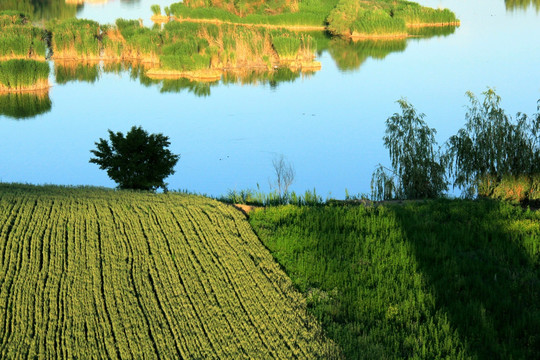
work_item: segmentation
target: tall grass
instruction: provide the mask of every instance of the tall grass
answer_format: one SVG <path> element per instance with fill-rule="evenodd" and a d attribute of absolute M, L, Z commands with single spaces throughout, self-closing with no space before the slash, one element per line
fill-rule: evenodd
<path fill-rule="evenodd" d="M 33 60 L 13 59 L 14 60 L 0 61 L 0 92 L 4 91 L 5 92 L 28 90 L 32 90 L 40 88 L 48 87 L 48 78 L 50 70 L 48 63 Z"/>
<path fill-rule="evenodd" d="M 100 37 L 101 35 L 100 26 L 96 21 L 81 19 L 72 19 L 54 23 L 52 27 L 52 41 L 53 57 L 56 59 L 62 58 L 81 59 L 96 59 L 100 57 Z"/>
<path fill-rule="evenodd" d="M 390 4 L 389 8 L 394 17 L 404 20 L 407 25 L 428 24 L 443 24 L 445 23 L 450 24 L 458 22 L 458 20 L 453 12 L 447 9 L 435 9 L 421 6 L 416 3 L 406 1 L 403 1 Z"/>
<path fill-rule="evenodd" d="M 52 107 L 52 103 L 50 98 L 48 92 L 40 92 L 36 93 L 14 93 L 0 94 L 0 115 L 6 116 L 15 119 L 28 119 L 50 111 Z"/>
<path fill-rule="evenodd" d="M 540 306 L 537 300 L 540 296 L 540 212 L 525 211 L 507 204 L 490 201 L 440 201 L 366 207 L 359 205 L 331 205 L 312 207 L 282 206 L 253 211 L 249 216 L 250 222 L 261 239 L 307 299 L 309 309 L 322 323 L 328 335 L 341 346 L 347 359 L 396 359 L 535 358 L 540 341 L 537 335 L 540 324 Z"/>
<path fill-rule="evenodd" d="M 351 35 L 354 33 L 365 35 L 384 35 L 407 34 L 407 26 L 424 25 L 438 25 L 442 24 L 455 25 L 458 21 L 454 13 L 447 9 L 434 9 L 418 5 L 418 4 L 406 1 L 395 1 L 387 0 L 360 2 L 353 0 L 340 0 L 336 6 L 330 13 L 327 18 L 328 24 L 328 28 L 334 35 Z"/>
<path fill-rule="evenodd" d="M 29 18 L 25 15 L 15 11 L 11 12 L 4 11 L 0 13 L 0 59 L 19 58 L 26 58 L 45 59 L 46 53 L 46 32 L 42 29 L 35 27 L 29 22 Z"/>
<path fill-rule="evenodd" d="M 241 24 L 256 24 L 285 25 L 289 26 L 300 25 L 324 26 L 326 18 L 331 9 L 335 6 L 338 0 L 323 1 L 325 0 L 308 0 L 298 2 L 298 11 L 284 11 L 278 12 L 270 10 L 240 15 L 229 9 L 205 4 L 200 6 L 195 6 L 189 3 L 176 3 L 171 5 L 170 9 L 172 14 L 179 18 L 204 19 L 215 19 L 223 21 Z M 267 1 L 264 6 L 269 6 Z"/>
<path fill-rule="evenodd" d="M 161 15 L 161 9 L 160 5 L 156 4 L 152 5 L 151 6 L 151 10 L 154 16 L 155 15 Z"/>

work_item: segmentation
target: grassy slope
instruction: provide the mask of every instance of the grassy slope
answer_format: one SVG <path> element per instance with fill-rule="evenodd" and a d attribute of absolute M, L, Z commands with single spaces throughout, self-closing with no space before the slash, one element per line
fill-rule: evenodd
<path fill-rule="evenodd" d="M 361 206 L 283 207 L 257 211 L 250 216 L 250 222 L 262 240 L 285 269 L 297 287 L 307 295 L 310 309 L 322 322 L 330 337 L 343 347 L 346 357 L 350 359 L 415 358 L 477 358 L 481 359 L 504 358 L 536 358 L 540 345 L 540 211 L 532 212 L 494 201 L 470 202 L 455 200 L 366 208 Z"/>
<path fill-rule="evenodd" d="M 326 358 L 330 344 L 322 337 L 318 323 L 307 314 L 305 301 L 256 237 L 242 214 L 231 207 L 205 198 L 172 194 L 167 195 L 53 187 L 39 187 L 0 184 L 0 358 L 182 358 L 186 359 L 233 358 Z"/>

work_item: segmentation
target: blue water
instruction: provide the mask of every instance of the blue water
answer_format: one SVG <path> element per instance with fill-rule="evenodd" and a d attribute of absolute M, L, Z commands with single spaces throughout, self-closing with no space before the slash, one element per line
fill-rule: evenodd
<path fill-rule="evenodd" d="M 535 9 L 507 11 L 503 0 L 453 1 L 425 1 L 422 5 L 448 7 L 458 15 L 462 25 L 450 36 L 408 40 L 404 51 L 391 53 L 381 60 L 369 58 L 354 70 L 342 71 L 327 51 L 317 58 L 323 64 L 320 72 L 272 87 L 268 85 L 233 85 L 219 84 L 211 88 L 209 96 L 199 97 L 188 91 L 177 93 L 160 93 L 161 85 L 144 86 L 137 80 L 130 79 L 128 71 L 117 74 L 103 73 L 95 83 L 73 82 L 51 88 L 52 111 L 28 120 L 16 120 L 0 115 L 0 180 L 6 182 L 25 182 L 37 184 L 92 185 L 112 187 L 116 186 L 98 166 L 88 163 L 95 141 L 107 135 L 107 129 L 126 132 L 132 125 L 140 125 L 150 132 L 160 132 L 170 137 L 172 151 L 181 155 L 175 174 L 167 179 L 170 189 L 182 189 L 214 195 L 224 194 L 230 189 L 260 188 L 266 191 L 274 177 L 271 160 L 282 153 L 294 166 L 297 175 L 291 189 L 300 192 L 315 188 L 322 195 L 343 198 L 346 187 L 350 193 L 369 193 L 371 174 L 378 163 L 389 164 L 388 154 L 382 143 L 386 119 L 399 109 L 395 101 L 404 96 L 421 112 L 425 113 L 428 124 L 438 130 L 437 139 L 441 144 L 464 124 L 467 100 L 464 93 L 469 90 L 478 95 L 488 87 L 494 87 L 502 98 L 502 106 L 512 115 L 519 111 L 531 114 L 536 112 L 536 103 L 540 95 L 540 15 Z M 150 18 L 150 4 L 159 3 L 163 6 L 172 1 L 141 1 L 128 4 L 113 0 L 105 5 L 85 5 L 78 15 L 104 22 L 113 21 L 116 17 Z"/>

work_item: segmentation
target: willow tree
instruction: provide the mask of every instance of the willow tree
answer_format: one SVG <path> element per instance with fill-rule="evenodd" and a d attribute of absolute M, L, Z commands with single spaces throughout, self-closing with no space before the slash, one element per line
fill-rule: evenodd
<path fill-rule="evenodd" d="M 423 119 L 426 115 L 417 113 L 415 108 L 405 100 L 401 99 L 397 101 L 402 110 L 401 114 L 396 113 L 386 120 L 386 132 L 383 138 L 385 146 L 389 151 L 392 167 L 391 169 L 380 165 L 373 175 L 371 185 L 373 198 L 378 200 L 399 199 L 416 199 L 435 198 L 441 196 L 448 187 L 445 174 L 445 164 L 439 153 L 439 149 L 435 138 L 436 130 L 429 127 Z"/>
<path fill-rule="evenodd" d="M 500 106 L 501 99 L 492 88 L 483 93 L 484 99 L 481 103 L 471 91 L 467 93 L 470 103 L 466 116 L 466 125 L 447 141 L 447 151 L 445 156 L 448 160 L 449 172 L 454 178 L 454 186 L 462 189 L 465 196 L 474 196 L 478 194 L 480 186 L 484 183 L 496 183 L 507 177 L 535 176 L 540 174 L 540 112 L 531 117 L 518 112 L 515 122 Z"/>

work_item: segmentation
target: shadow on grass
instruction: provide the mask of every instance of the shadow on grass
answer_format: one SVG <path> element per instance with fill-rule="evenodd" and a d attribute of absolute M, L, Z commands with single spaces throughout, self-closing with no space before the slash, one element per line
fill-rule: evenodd
<path fill-rule="evenodd" d="M 297 288 L 305 294 L 310 311 L 322 324 L 328 336 L 340 345 L 347 359 L 447 358 L 454 359 L 513 359 L 536 358 L 540 345 L 540 212 L 531 212 L 499 202 L 484 201 L 441 200 L 367 207 L 360 205 L 334 205 L 303 207 L 288 206 L 272 207 L 250 213 L 250 222 L 261 239 L 290 277 Z"/>
<path fill-rule="evenodd" d="M 540 214 L 526 211 L 501 202 L 489 201 L 470 202 L 436 201 L 393 208 L 408 241 L 413 247 L 418 269 L 426 278 L 436 300 L 435 307 L 445 312 L 452 327 L 456 329 L 468 355 L 482 359 L 528 359 L 537 358 L 540 345 Z"/>

